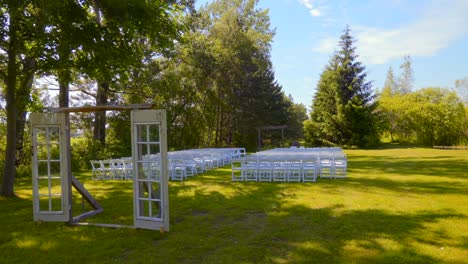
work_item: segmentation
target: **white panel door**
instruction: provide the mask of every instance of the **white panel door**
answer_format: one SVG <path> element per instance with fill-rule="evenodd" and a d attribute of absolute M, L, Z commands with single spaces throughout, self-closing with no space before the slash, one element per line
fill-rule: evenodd
<path fill-rule="evenodd" d="M 33 202 L 33 213 L 35 221 L 44 221 L 67 222 L 70 220 L 70 180 L 68 174 L 68 156 L 65 142 L 66 132 L 66 113 L 31 113 L 30 118 L 31 122 L 33 151 L 32 160 Z"/>
<path fill-rule="evenodd" d="M 166 133 L 166 115 L 165 110 L 133 110 L 131 113 L 132 135 L 132 151 L 134 174 L 134 222 L 136 227 L 141 228 L 169 231 L 169 211 L 168 188 L 167 144 Z"/>

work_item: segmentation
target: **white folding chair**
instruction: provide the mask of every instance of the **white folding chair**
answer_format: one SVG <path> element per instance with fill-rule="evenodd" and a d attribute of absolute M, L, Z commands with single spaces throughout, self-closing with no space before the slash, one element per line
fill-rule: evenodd
<path fill-rule="evenodd" d="M 287 162 L 288 169 L 287 180 L 289 182 L 300 182 L 302 178 L 302 162 L 298 160 L 292 160 Z"/>
<path fill-rule="evenodd" d="M 123 160 L 119 159 L 112 159 L 108 162 L 110 162 L 111 173 L 113 174 L 113 178 L 116 179 L 124 179 L 124 167 Z"/>
<path fill-rule="evenodd" d="M 104 178 L 105 174 L 103 169 L 102 166 L 101 162 L 97 160 L 90 160 L 90 161 L 92 168 L 92 179 L 95 180 L 100 180 Z"/>
<path fill-rule="evenodd" d="M 273 181 L 278 182 L 284 182 L 287 180 L 289 172 L 288 169 L 287 163 L 283 161 L 277 160 L 273 162 L 273 172 L 272 170 L 273 177 Z"/>
<path fill-rule="evenodd" d="M 334 164 L 334 169 L 335 175 L 334 173 L 334 178 L 346 178 L 347 176 L 347 159 L 345 155 L 337 155 L 339 156 L 334 156 L 333 162 Z"/>
<path fill-rule="evenodd" d="M 183 161 L 179 160 L 169 160 L 169 169 L 170 175 L 172 180 L 176 180 L 183 181 L 186 177 L 186 167 Z"/>
<path fill-rule="evenodd" d="M 266 181 L 270 182 L 272 181 L 273 167 L 273 163 L 269 160 L 259 160 L 259 162 L 257 164 L 257 175 L 258 181 Z"/>
<path fill-rule="evenodd" d="M 124 174 L 124 179 L 128 180 L 129 179 L 133 179 L 133 164 L 131 159 L 121 159 L 123 160 Z"/>
<path fill-rule="evenodd" d="M 303 160 L 303 182 L 315 182 L 316 180 L 317 174 L 317 170 L 318 164 L 316 159 L 311 159 L 309 160 Z"/>
<path fill-rule="evenodd" d="M 256 181 L 258 180 L 257 176 L 257 165 L 258 161 L 255 159 L 250 159 L 246 158 L 248 159 L 244 159 L 242 165 L 242 171 L 243 179 L 246 181 Z"/>
<path fill-rule="evenodd" d="M 333 178 L 334 174 L 333 163 L 333 157 L 330 155 L 320 155 L 318 165 L 319 163 L 319 174 L 320 178 Z"/>
<path fill-rule="evenodd" d="M 113 179 L 114 177 L 113 167 L 112 162 L 111 160 L 100 160 L 101 166 L 103 173 L 103 179 Z"/>
<path fill-rule="evenodd" d="M 241 160 L 240 166 L 236 167 L 238 166 L 235 165 L 239 163 L 233 162 L 231 163 L 232 175 L 232 181 L 242 181 L 244 180 L 244 176 L 242 172 L 242 162 Z"/>

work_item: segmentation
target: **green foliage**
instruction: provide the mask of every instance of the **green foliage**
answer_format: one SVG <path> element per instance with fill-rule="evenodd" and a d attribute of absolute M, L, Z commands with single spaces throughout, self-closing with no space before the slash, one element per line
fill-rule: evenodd
<path fill-rule="evenodd" d="M 109 132 L 107 136 L 106 141 L 107 154 L 111 157 L 131 157 L 131 136 L 130 117 L 130 113 L 127 111 L 119 114 L 115 114 L 109 117 L 109 125 L 108 130 Z"/>
<path fill-rule="evenodd" d="M 184 34 L 184 41 L 177 44 L 170 56 L 159 57 L 148 59 L 142 66 L 130 74 L 126 90 L 130 92 L 123 99 L 130 103 L 153 102 L 159 108 L 167 109 L 168 116 L 168 143 L 170 148 L 179 149 L 203 146 L 242 146 L 254 151 L 256 144 L 256 131 L 254 127 L 268 125 L 283 125 L 293 119 L 288 113 L 292 102 L 285 97 L 281 86 L 276 83 L 270 60 L 270 44 L 274 33 L 270 28 L 268 11 L 256 8 L 257 0 L 240 0 L 236 1 L 218 0 L 203 7 L 196 13 L 187 16 L 183 19 L 189 30 Z"/>
<path fill-rule="evenodd" d="M 350 34 L 349 28 L 347 27 L 339 42 L 340 50 L 334 54 L 329 63 L 321 74 L 312 106 L 311 120 L 307 125 L 306 129 L 308 129 L 306 140 L 310 143 L 325 145 L 335 145 L 364 146 L 376 144 L 378 141 L 376 125 L 376 118 L 374 114 L 375 106 L 371 83 L 366 81 L 365 67 L 356 60 L 358 56 L 355 51 L 354 40 Z"/>
<path fill-rule="evenodd" d="M 287 127 L 285 135 L 288 139 L 291 139 L 296 141 L 304 138 L 304 122 L 308 119 L 306 107 L 302 104 L 293 103 L 292 97 L 290 97 L 291 104 L 288 110 L 288 116 Z"/>
<path fill-rule="evenodd" d="M 108 150 L 103 146 L 101 142 L 94 140 L 89 137 L 83 137 L 79 138 L 72 138 L 71 143 L 71 165 L 73 171 L 78 171 L 88 169 L 90 168 L 90 160 L 100 160 L 112 158 Z"/>
<path fill-rule="evenodd" d="M 459 142 L 463 132 L 465 112 L 460 99 L 456 94 L 446 89 L 436 88 L 424 88 L 413 93 L 410 99 L 412 106 L 409 113 L 412 117 L 414 128 L 417 138 L 417 142 L 427 146 L 440 145 L 454 145 Z"/>
<path fill-rule="evenodd" d="M 3 41 L 0 47 L 0 74 L 5 92 L 8 132 L 4 171 L 5 177 L 2 181 L 0 194 L 14 196 L 13 185 L 19 158 L 21 165 L 27 158 L 22 153 L 27 147 L 22 141 L 27 110 L 40 111 L 42 105 L 36 104 L 37 98 L 31 91 L 35 74 L 55 74 L 60 87 L 60 106 L 68 106 L 68 86 L 79 73 L 99 80 L 100 84 L 96 97 L 98 104 L 108 104 L 109 90 L 101 91 L 103 86 L 126 80 L 129 67 L 139 65 L 148 57 L 154 57 L 168 51 L 180 38 L 183 31 L 179 16 L 184 9 L 193 5 L 193 0 L 153 1 L 130 0 L 124 1 L 94 0 L 72 1 L 21 0 L 17 1 L 0 1 L 0 37 Z M 96 117 L 96 127 L 102 128 L 99 139 L 105 139 L 105 115 L 100 119 Z M 145 45 L 152 47 L 147 54 L 142 49 Z M 121 90 L 111 87 L 116 91 Z"/>
<path fill-rule="evenodd" d="M 399 94 L 392 96 L 382 95 L 379 99 L 379 106 L 385 125 L 382 130 L 390 135 L 392 140 L 396 141 L 420 144 L 427 146 L 442 145 L 453 145 L 458 144 L 464 139 L 465 119 L 465 112 L 462 102 L 455 92 L 440 88 L 425 88 L 414 92 L 406 94 Z"/>

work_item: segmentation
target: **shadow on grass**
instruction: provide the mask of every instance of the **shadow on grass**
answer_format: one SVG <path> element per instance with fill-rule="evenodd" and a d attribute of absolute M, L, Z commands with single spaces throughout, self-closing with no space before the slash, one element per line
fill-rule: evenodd
<path fill-rule="evenodd" d="M 447 234 L 430 231 L 426 226 L 450 218 L 467 219 L 465 215 L 449 211 L 419 211 L 395 214 L 384 210 L 344 210 L 343 205 L 330 203 L 324 207 L 315 206 L 312 200 L 310 204 L 291 205 L 287 199 L 295 199 L 295 189 L 308 186 L 291 184 L 231 182 L 229 170 L 219 169 L 183 182 L 170 182 L 170 204 L 171 232 L 166 234 L 148 230 L 118 229 L 109 229 L 97 227 L 71 227 L 58 223 L 32 223 L 32 202 L 27 199 L 0 200 L 1 212 L 13 212 L 14 218 L 5 213 L 0 214 L 0 223 L 4 228 L 0 229 L 0 254 L 7 263 L 29 263 L 33 262 L 62 263 L 106 263 L 143 263 L 318 263 L 438 263 L 443 261 L 417 249 L 410 241 L 415 240 L 427 245 L 438 245 L 447 239 Z M 132 182 L 85 182 L 104 208 L 104 213 L 93 220 L 97 222 L 122 223 L 133 222 Z M 461 188 L 444 183 L 430 183 L 411 181 L 402 184 L 386 179 L 350 178 L 338 183 L 349 188 L 363 188 L 370 186 L 389 189 L 399 193 L 411 188 L 416 192 L 466 194 Z M 453 247 L 466 248 L 466 238 L 460 242 L 454 242 Z M 431 233 L 430 241 L 422 234 Z M 318 181 L 315 185 L 326 184 Z M 27 183 L 20 188 L 28 188 Z"/>
<path fill-rule="evenodd" d="M 340 263 L 352 260 L 362 263 L 438 263 L 439 260 L 418 251 L 404 241 L 410 238 L 417 238 L 419 232 L 424 231 L 426 224 L 437 222 L 442 219 L 455 217 L 466 218 L 463 215 L 451 212 L 417 212 L 410 214 L 394 214 L 381 210 L 350 210 L 340 214 L 335 211 L 342 207 L 338 205 L 324 208 L 314 208 L 303 206 L 284 206 L 282 199 L 286 190 L 279 184 L 266 184 L 255 190 L 249 190 L 244 193 L 238 193 L 230 199 L 215 190 L 207 194 L 197 190 L 192 197 L 171 197 L 172 202 L 180 205 L 175 213 L 174 233 L 191 233 L 196 229 L 194 236 L 203 237 L 204 245 L 193 246 L 185 245 L 184 250 L 192 257 L 191 262 L 244 262 L 251 263 L 284 261 L 298 263 L 314 262 L 321 263 Z M 351 251 L 371 251 L 376 255 L 352 254 L 346 250 L 352 240 L 356 244 Z M 390 249 L 380 242 L 382 238 L 394 241 L 397 249 Z M 176 259 L 182 263 L 184 259 Z"/>
<path fill-rule="evenodd" d="M 331 184 L 326 188 L 334 188 L 343 187 L 343 186 L 357 189 L 364 191 L 371 192 L 373 188 L 379 188 L 403 194 L 455 194 L 468 195 L 468 190 L 466 184 L 455 184 L 449 181 L 438 182 L 410 180 L 400 181 L 395 181 L 385 178 L 363 178 L 349 177 L 348 179 L 342 180 L 337 184 Z"/>

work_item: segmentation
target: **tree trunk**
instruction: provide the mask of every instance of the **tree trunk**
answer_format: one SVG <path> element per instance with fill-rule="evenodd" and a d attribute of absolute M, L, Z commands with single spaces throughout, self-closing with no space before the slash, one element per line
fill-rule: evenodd
<path fill-rule="evenodd" d="M 16 158 L 15 165 L 19 165 L 23 163 L 25 158 L 31 158 L 29 157 L 24 157 L 24 136 L 27 111 L 27 107 L 30 102 L 30 96 L 32 88 L 34 78 L 34 74 L 36 65 L 36 60 L 28 57 L 24 60 L 23 69 L 25 73 L 22 77 L 20 83 L 18 88 L 17 86 L 16 99 L 17 114 L 16 125 Z"/>
<path fill-rule="evenodd" d="M 9 81 L 7 85 L 6 101 L 7 103 L 6 107 L 7 117 L 7 142 L 5 156 L 5 160 L 3 176 L 3 180 L 0 192 L 0 195 L 10 197 L 14 196 L 14 183 L 16 171 L 15 163 L 16 159 L 16 123 L 17 113 L 15 96 L 14 91 L 15 81 L 16 77 L 8 76 L 8 79 L 13 79 L 13 81 Z"/>
<path fill-rule="evenodd" d="M 68 107 L 69 105 L 69 84 L 71 80 L 70 73 L 71 72 L 67 69 L 58 72 L 59 92 L 59 107 Z"/>
<path fill-rule="evenodd" d="M 100 141 L 102 145 L 105 145 L 106 133 L 105 134 L 106 124 L 106 112 L 104 111 L 95 112 L 94 128 L 94 132 L 93 139 L 96 140 Z M 103 81 L 105 82 L 102 82 L 98 81 L 98 88 L 96 96 L 96 105 L 107 105 L 109 88 L 109 82 Z"/>
<path fill-rule="evenodd" d="M 17 38 L 16 34 L 17 24 L 16 15 L 12 14 L 10 18 L 10 38 L 8 50 L 8 61 L 6 81 L 6 90 L 5 94 L 6 102 L 7 126 L 7 144 L 5 154 L 5 159 L 2 183 L 0 191 L 0 195 L 10 197 L 14 196 L 14 183 L 16 171 L 15 163 L 16 159 L 16 123 L 17 113 L 15 93 L 16 91 L 17 67 L 16 58 L 17 54 L 16 47 Z"/>

